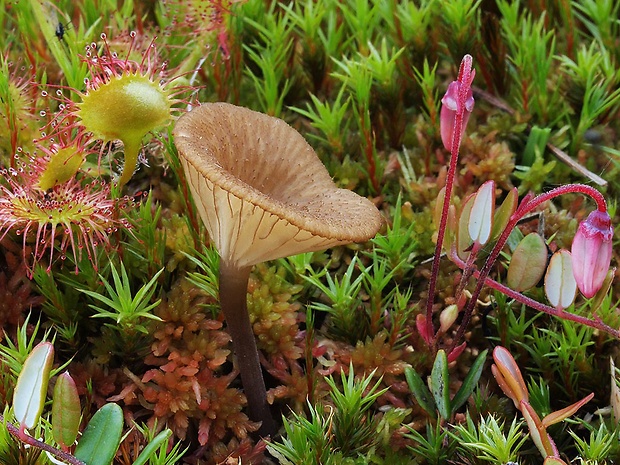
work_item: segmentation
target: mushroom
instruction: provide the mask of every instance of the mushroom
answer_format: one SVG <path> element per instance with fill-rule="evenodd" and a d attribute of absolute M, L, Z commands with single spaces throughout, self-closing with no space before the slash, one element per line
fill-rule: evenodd
<path fill-rule="evenodd" d="M 251 419 L 262 422 L 259 434 L 275 434 L 275 426 L 268 407 L 257 347 L 247 309 L 247 285 L 252 266 L 258 263 L 300 253 L 322 250 L 336 245 L 368 241 L 376 234 L 382 223 L 381 214 L 370 201 L 348 190 L 338 188 L 312 148 L 299 133 L 282 120 L 244 108 L 225 103 L 206 103 L 180 117 L 173 131 L 174 139 L 187 180 L 201 218 L 220 256 L 219 284 L 220 304 L 232 339 Z"/>

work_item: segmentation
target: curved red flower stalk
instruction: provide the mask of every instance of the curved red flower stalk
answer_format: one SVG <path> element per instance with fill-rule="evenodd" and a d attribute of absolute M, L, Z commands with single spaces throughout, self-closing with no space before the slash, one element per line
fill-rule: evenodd
<path fill-rule="evenodd" d="M 452 352 L 457 346 L 464 334 L 465 330 L 469 323 L 474 307 L 483 287 L 486 283 L 489 274 L 501 251 L 504 247 L 512 230 L 524 216 L 545 202 L 563 194 L 572 193 L 580 193 L 591 197 L 596 203 L 599 212 L 606 213 L 607 209 L 605 198 L 602 194 L 591 186 L 580 184 L 570 184 L 555 188 L 548 192 L 535 196 L 530 193 L 525 196 L 511 217 L 498 239 L 481 270 L 477 273 L 478 281 L 465 309 L 462 320 L 448 353 Z M 549 311 L 550 307 L 539 303 L 532 307 L 551 314 L 562 315 L 571 315 L 566 312 L 557 310 Z M 596 322 L 597 326 L 611 334 L 618 334 L 615 330 L 611 332 L 604 328 L 601 322 Z M 593 325 L 585 322 L 589 326 Z M 574 320 L 574 318 L 566 318 Z"/>
<path fill-rule="evenodd" d="M 442 140 L 447 149 L 451 152 L 450 162 L 446 182 L 444 200 L 429 284 L 426 311 L 426 339 L 435 340 L 435 333 L 432 321 L 432 312 L 439 268 L 440 257 L 442 252 L 452 191 L 456 173 L 459 151 L 463 133 L 474 105 L 474 101 L 471 88 L 476 71 L 472 68 L 472 55 L 465 55 L 460 65 L 457 81 L 453 81 L 449 86 L 446 94 L 442 100 L 442 109 L 440 117 Z"/>
<path fill-rule="evenodd" d="M 550 315 L 568 320 L 605 332 L 616 338 L 620 339 L 620 330 L 611 327 L 602 322 L 599 318 L 590 319 L 583 316 L 557 309 L 526 296 L 487 276 L 484 282 L 485 285 L 504 294 L 508 297 L 527 306 Z M 458 255 L 454 246 L 450 253 L 450 258 L 459 268 L 464 269 L 466 264 Z M 480 279 L 480 271 L 476 270 L 472 273 L 476 279 Z"/>

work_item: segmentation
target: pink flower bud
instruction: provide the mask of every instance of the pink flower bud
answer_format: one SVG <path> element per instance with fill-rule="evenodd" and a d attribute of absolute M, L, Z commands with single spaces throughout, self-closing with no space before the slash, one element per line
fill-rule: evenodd
<path fill-rule="evenodd" d="M 471 69 L 472 63 L 472 57 L 466 54 L 461 63 L 458 79 L 450 83 L 446 93 L 442 100 L 442 106 L 440 114 L 440 130 L 443 144 L 447 150 L 452 151 L 452 147 L 453 137 L 457 136 L 460 144 L 460 140 L 463 132 L 466 126 L 474 106 L 474 100 L 471 85 L 475 76 L 475 70 Z M 462 115 L 462 118 L 460 127 L 455 127 L 457 115 Z"/>
<path fill-rule="evenodd" d="M 580 291 L 587 299 L 593 297 L 601 287 L 609 270 L 612 252 L 613 229 L 610 216 L 606 211 L 594 210 L 585 220 L 581 222 L 574 237 L 571 250 L 574 276 Z"/>

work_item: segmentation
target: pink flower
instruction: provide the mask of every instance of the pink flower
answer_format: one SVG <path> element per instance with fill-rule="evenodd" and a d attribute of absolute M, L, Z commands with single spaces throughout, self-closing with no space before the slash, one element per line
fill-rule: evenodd
<path fill-rule="evenodd" d="M 579 289 L 586 298 L 591 298 L 599 291 L 608 272 L 610 266 L 612 251 L 613 228 L 609 214 L 605 211 L 595 210 L 585 220 L 581 222 L 573 239 L 572 248 L 573 273 Z"/>
<path fill-rule="evenodd" d="M 453 139 L 456 135 L 459 146 L 463 131 L 466 127 L 474 105 L 474 100 L 471 86 L 475 75 L 475 71 L 472 67 L 472 57 L 469 55 L 465 55 L 461 63 L 457 80 L 450 83 L 446 93 L 442 100 L 442 106 L 440 114 L 440 130 L 443 144 L 446 149 L 452 152 L 452 148 Z M 456 127 L 457 117 L 460 118 L 460 126 Z"/>

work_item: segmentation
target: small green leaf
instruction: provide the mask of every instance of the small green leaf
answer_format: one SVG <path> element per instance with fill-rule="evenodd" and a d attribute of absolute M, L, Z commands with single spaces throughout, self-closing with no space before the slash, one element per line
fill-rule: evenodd
<path fill-rule="evenodd" d="M 478 382 L 481 375 L 488 351 L 489 350 L 485 350 L 480 353 L 472 365 L 461 386 L 451 403 L 451 411 L 454 412 L 464 404 L 474 390 Z"/>
<path fill-rule="evenodd" d="M 408 386 L 417 402 L 432 418 L 436 419 L 436 407 L 431 394 L 426 385 L 417 372 L 411 367 L 407 367 L 405 370 L 405 375 Z"/>
<path fill-rule="evenodd" d="M 133 465 L 144 465 L 163 443 L 167 442 L 169 437 L 172 435 L 172 431 L 170 429 L 166 429 L 162 431 L 154 438 L 149 443 L 142 451 L 138 457 L 133 463 Z"/>
<path fill-rule="evenodd" d="M 449 378 L 447 357 L 444 350 L 439 350 L 436 356 L 431 373 L 430 382 L 431 391 L 440 415 L 444 419 L 449 419 L 451 415 L 451 406 L 449 388 Z"/>
<path fill-rule="evenodd" d="M 13 397 L 13 404 L 15 417 L 19 424 L 27 429 L 33 428 L 38 421 L 44 406 L 48 382 L 53 361 L 53 356 L 54 352 L 53 345 L 49 342 L 41 342 L 35 347 L 27 358 L 19 375 Z"/>
<path fill-rule="evenodd" d="M 68 372 L 63 372 L 58 378 L 54 387 L 53 401 L 52 406 L 52 431 L 54 440 L 64 448 L 70 446 L 75 442 L 79 430 L 79 426 L 81 418 L 81 412 L 79 395 L 74 381 Z"/>
<path fill-rule="evenodd" d="M 507 274 L 507 285 L 519 293 L 530 289 L 535 286 L 539 282 L 546 270 L 548 254 L 546 245 L 543 238 L 538 234 L 533 232 L 524 237 L 515 250 L 510 261 Z"/>
<path fill-rule="evenodd" d="M 113 403 L 108 403 L 95 413 L 83 433 L 74 452 L 74 456 L 88 465 L 110 465 L 118 449 L 120 443 L 123 425 L 123 415 L 121 407 Z"/>
<path fill-rule="evenodd" d="M 516 209 L 518 202 L 518 193 L 516 188 L 509 191 L 501 205 L 495 210 L 491 235 L 491 240 L 496 240 L 506 227 L 512 215 Z"/>
<path fill-rule="evenodd" d="M 476 194 L 472 194 L 464 200 L 459 217 L 456 243 L 458 256 L 463 260 L 467 260 L 469 256 L 470 252 L 469 250 L 472 244 L 468 229 L 469 221 Z"/>

